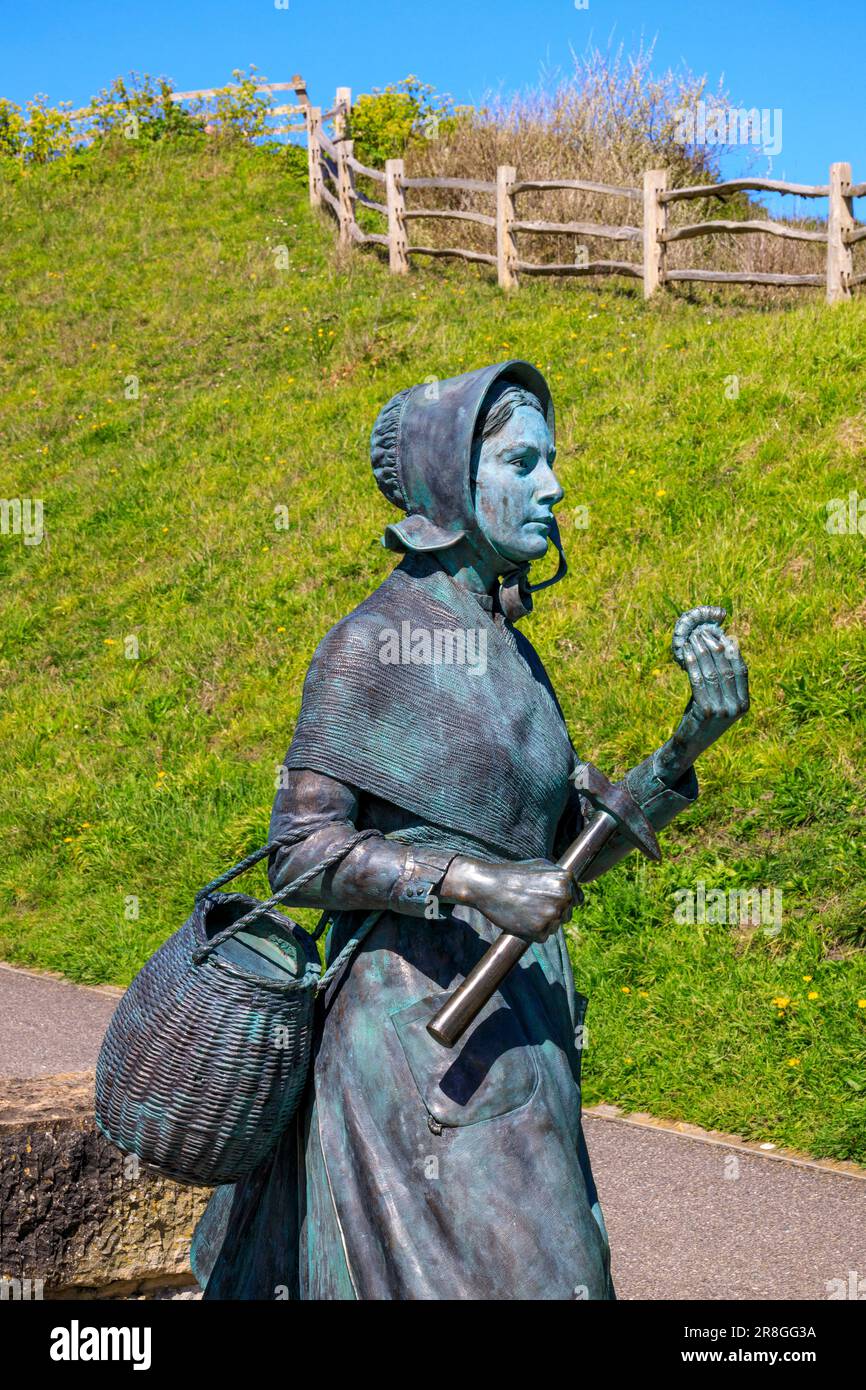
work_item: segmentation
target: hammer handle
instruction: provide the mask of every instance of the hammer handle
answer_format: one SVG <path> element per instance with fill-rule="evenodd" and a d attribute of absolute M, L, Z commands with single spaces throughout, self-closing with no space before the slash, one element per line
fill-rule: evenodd
<path fill-rule="evenodd" d="M 508 973 L 524 954 L 531 943 L 509 933 L 504 932 L 484 954 L 427 1025 L 427 1032 L 443 1046 L 451 1047 L 462 1037 L 467 1028 L 498 988 Z M 560 858 L 557 864 L 570 871 L 575 879 L 603 847 L 617 828 L 617 822 L 604 811 L 598 810 L 589 825 Z"/>

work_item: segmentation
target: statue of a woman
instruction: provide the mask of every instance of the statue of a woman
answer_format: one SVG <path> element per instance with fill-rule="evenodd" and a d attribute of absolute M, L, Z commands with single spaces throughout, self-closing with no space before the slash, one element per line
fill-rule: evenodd
<path fill-rule="evenodd" d="M 276 891 L 362 828 L 375 831 L 292 900 L 334 910 L 327 955 L 333 960 L 363 916 L 382 911 L 360 949 L 324 997 L 307 1100 L 273 1156 L 243 1183 L 217 1189 L 195 1235 L 192 1264 L 208 1299 L 612 1299 L 608 1241 L 581 1128 L 580 1036 L 586 999 L 576 994 L 563 931 L 579 895 L 570 875 L 553 862 L 592 814 L 571 778 L 580 767 L 552 687 L 533 647 L 514 624 L 533 604 L 527 571 L 553 541 L 566 568 L 552 509 L 564 496 L 554 471 L 554 410 L 545 380 L 532 365 L 511 361 L 401 392 L 383 408 L 372 434 L 372 466 L 381 491 L 408 515 L 387 527 L 384 543 L 404 556 L 384 582 L 320 641 L 305 683 L 302 708 L 273 810 L 270 838 L 293 841 L 271 856 L 270 879 Z M 628 786 L 653 826 L 661 829 L 698 796 L 693 760 L 748 707 L 746 673 L 735 643 L 716 626 L 704 626 L 687 639 L 684 659 L 693 694 L 675 736 L 628 774 Z M 532 944 L 456 1047 L 445 1049 L 426 1031 L 431 996 L 441 997 L 459 983 L 502 930 Z M 600 876 L 629 851 L 623 838 L 615 835 L 582 878 Z"/>

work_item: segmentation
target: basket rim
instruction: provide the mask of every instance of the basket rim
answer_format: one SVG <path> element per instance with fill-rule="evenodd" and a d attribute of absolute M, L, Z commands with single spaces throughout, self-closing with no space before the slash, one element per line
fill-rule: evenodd
<path fill-rule="evenodd" d="M 322 968 L 311 935 L 292 919 L 269 909 L 260 916 L 274 920 L 283 928 L 290 927 L 292 936 L 303 948 L 306 960 L 306 967 L 303 974 L 283 982 L 250 972 L 213 952 L 202 962 L 191 961 L 195 968 L 211 965 L 234 977 L 278 994 L 286 994 L 318 984 Z M 208 940 L 205 924 L 206 904 L 218 905 L 229 901 L 241 901 L 251 910 L 260 901 L 244 893 L 223 893 L 218 891 L 196 900 L 188 921 L 196 946 L 205 946 Z"/>

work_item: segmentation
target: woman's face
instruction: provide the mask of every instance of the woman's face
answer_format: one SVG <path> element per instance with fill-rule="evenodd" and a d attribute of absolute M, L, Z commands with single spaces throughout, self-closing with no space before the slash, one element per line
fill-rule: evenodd
<path fill-rule="evenodd" d="M 475 477 L 475 509 L 482 532 L 501 554 L 516 562 L 538 559 L 546 553 L 553 522 L 553 508 L 565 495 L 553 471 L 555 448 L 544 417 L 531 406 L 517 406 L 502 429 L 481 442 Z"/>

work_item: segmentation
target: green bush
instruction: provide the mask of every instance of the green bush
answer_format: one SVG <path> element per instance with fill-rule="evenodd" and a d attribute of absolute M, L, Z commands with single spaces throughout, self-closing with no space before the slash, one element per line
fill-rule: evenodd
<path fill-rule="evenodd" d="M 351 111 L 348 131 L 355 144 L 355 154 L 358 159 L 375 167 L 382 166 L 387 159 L 401 157 L 410 147 L 451 133 L 460 121 L 462 108 L 454 108 L 449 97 L 435 94 L 435 88 L 410 75 L 400 82 L 359 96 Z"/>

